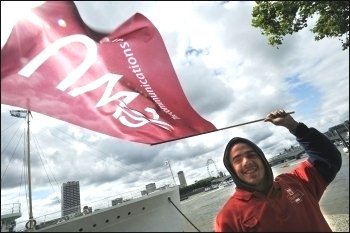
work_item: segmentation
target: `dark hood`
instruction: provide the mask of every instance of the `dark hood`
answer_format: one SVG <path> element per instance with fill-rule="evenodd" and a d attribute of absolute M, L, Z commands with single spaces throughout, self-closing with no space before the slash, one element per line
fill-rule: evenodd
<path fill-rule="evenodd" d="M 237 137 L 233 137 L 228 143 L 225 150 L 223 160 L 225 166 L 231 175 L 236 185 L 236 187 L 252 192 L 257 191 L 254 186 L 248 184 L 239 179 L 238 177 L 233 170 L 230 163 L 229 158 L 229 154 L 232 147 L 236 144 L 240 142 L 246 143 L 247 144 L 255 150 L 261 158 L 265 167 L 266 172 L 265 175 L 265 183 L 266 183 L 265 187 L 263 191 L 266 194 L 272 185 L 273 181 L 273 175 L 271 167 L 266 159 L 264 154 L 260 148 L 254 143 L 248 140 L 248 139 Z"/>

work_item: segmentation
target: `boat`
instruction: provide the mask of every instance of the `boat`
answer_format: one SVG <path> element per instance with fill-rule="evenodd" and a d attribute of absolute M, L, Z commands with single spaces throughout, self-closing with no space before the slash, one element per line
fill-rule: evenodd
<path fill-rule="evenodd" d="M 148 195 L 135 199 L 104 209 L 100 209 L 88 214 L 80 214 L 64 219 L 61 218 L 39 222 L 32 231 L 43 232 L 145 232 L 178 232 L 183 231 L 183 217 L 177 209 L 180 205 L 179 186 L 174 186 L 163 190 L 157 191 Z M 18 203 L 14 203 L 10 209 L 15 210 L 11 213 L 1 213 L 1 232 L 9 232 L 14 230 L 16 223 L 13 221 L 21 215 Z M 29 229 L 23 229 L 23 231 L 29 231 Z M 7 203 L 5 206 L 9 206 Z"/>
<path fill-rule="evenodd" d="M 88 206 L 84 207 L 82 212 L 80 211 L 63 217 L 50 219 L 47 216 L 34 218 L 32 211 L 30 172 L 30 159 L 28 159 L 29 204 L 29 219 L 25 226 L 26 229 L 17 229 L 15 219 L 22 217 L 20 203 L 2 203 L 1 208 L 1 232 L 22 231 L 55 232 L 178 232 L 183 231 L 184 221 L 181 210 L 179 186 L 175 185 L 171 186 L 169 185 L 138 197 L 125 200 L 109 207 L 88 211 Z M 19 117 L 25 112 L 27 121 L 27 130 L 29 136 L 29 117 L 30 111 L 20 110 L 11 113 L 11 115 Z M 31 140 L 27 140 L 28 144 Z"/>
<path fill-rule="evenodd" d="M 107 208 L 98 210 L 94 212 L 84 215 L 46 226 L 45 222 L 38 225 L 36 230 L 39 232 L 120 232 L 141 232 L 145 231 L 150 232 L 177 232 L 182 231 L 182 216 L 173 205 L 180 206 L 179 190 L 179 186 L 175 186 L 164 190 L 157 191 L 148 195 L 132 200 Z"/>

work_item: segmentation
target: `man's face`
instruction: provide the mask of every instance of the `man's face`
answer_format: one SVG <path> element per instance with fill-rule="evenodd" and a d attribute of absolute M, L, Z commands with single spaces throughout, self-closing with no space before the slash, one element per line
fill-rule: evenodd
<path fill-rule="evenodd" d="M 265 175 L 265 168 L 262 161 L 260 157 L 248 144 L 244 143 L 237 143 L 231 148 L 229 157 L 231 166 L 235 172 L 239 179 L 248 184 L 253 185 L 259 187 L 263 185 L 263 179 Z"/>

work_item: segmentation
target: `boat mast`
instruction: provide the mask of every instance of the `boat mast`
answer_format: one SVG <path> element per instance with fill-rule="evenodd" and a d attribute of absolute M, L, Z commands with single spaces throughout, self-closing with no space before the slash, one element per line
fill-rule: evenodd
<path fill-rule="evenodd" d="M 31 113 L 28 109 L 26 116 L 27 114 L 27 150 L 28 176 L 28 180 L 29 198 L 29 220 L 26 226 L 28 229 L 29 230 L 33 230 L 35 227 L 35 222 L 33 219 L 32 204 L 32 200 L 31 181 L 31 174 L 30 155 L 30 126 L 29 113 L 31 116 Z M 28 225 L 29 223 L 29 227 Z"/>
<path fill-rule="evenodd" d="M 33 218 L 32 205 L 32 200 L 31 181 L 31 175 L 30 156 L 30 124 L 29 115 L 32 115 L 30 111 L 28 110 L 10 110 L 10 114 L 15 117 L 22 118 L 27 118 L 27 159 L 28 175 L 28 179 L 29 199 L 29 219 L 25 226 L 26 226 L 27 230 L 29 231 L 33 231 L 35 230 L 36 222 Z"/>

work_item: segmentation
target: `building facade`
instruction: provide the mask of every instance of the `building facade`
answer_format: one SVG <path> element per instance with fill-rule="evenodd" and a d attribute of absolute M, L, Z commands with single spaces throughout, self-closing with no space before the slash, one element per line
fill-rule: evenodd
<path fill-rule="evenodd" d="M 178 173 L 178 177 L 180 184 L 180 188 L 188 186 L 187 185 L 187 184 L 184 173 L 183 171 L 179 171 Z"/>
<path fill-rule="evenodd" d="M 121 197 L 119 198 L 115 198 L 117 199 L 112 200 L 112 206 L 116 206 L 115 205 L 123 203 L 123 198 Z"/>
<path fill-rule="evenodd" d="M 141 196 L 143 196 L 148 195 L 148 194 L 147 190 L 142 190 L 141 192 Z"/>
<path fill-rule="evenodd" d="M 148 194 L 152 193 L 152 192 L 156 191 L 156 184 L 154 183 L 150 183 L 145 186 L 145 187 Z"/>
<path fill-rule="evenodd" d="M 80 213 L 81 211 L 80 196 L 80 188 L 79 181 L 68 181 L 70 182 L 63 183 L 61 189 L 61 213 L 62 217 L 73 213 Z"/>

